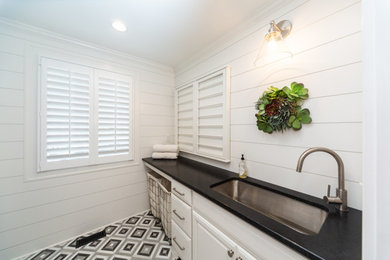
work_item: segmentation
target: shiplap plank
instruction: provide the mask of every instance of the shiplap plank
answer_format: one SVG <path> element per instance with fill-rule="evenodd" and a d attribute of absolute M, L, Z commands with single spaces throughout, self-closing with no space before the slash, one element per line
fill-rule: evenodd
<path fill-rule="evenodd" d="M 23 74 L 13 72 L 5 71 L 0 71 L 0 88 L 13 89 L 23 90 L 23 81 L 24 79 Z"/>
<path fill-rule="evenodd" d="M 313 123 L 359 122 L 362 122 L 362 93 L 355 93 L 352 94 L 314 98 L 307 100 L 302 107 L 310 110 Z M 253 105 L 249 107 L 231 109 L 231 125 L 247 124 L 248 125 L 257 123 L 255 115 L 258 112 Z M 250 104 L 254 104 L 257 100 L 252 100 L 252 103 L 248 100 Z"/>
<path fill-rule="evenodd" d="M 23 158 L 23 142 L 3 142 L 5 143 L 0 143 L 0 160 L 4 160 L 15 159 Z"/>
<path fill-rule="evenodd" d="M 140 103 L 143 104 L 151 104 L 164 106 L 173 107 L 173 100 L 174 100 L 173 96 L 164 96 L 151 94 L 147 93 L 143 93 L 141 92 L 139 96 L 140 96 Z"/>
<path fill-rule="evenodd" d="M 0 115 L 0 124 L 23 124 L 23 114 L 24 112 L 22 107 L 0 107 L 1 112 Z"/>
<path fill-rule="evenodd" d="M 143 137 L 147 137 L 166 136 L 173 136 L 174 132 L 174 127 L 170 126 L 141 126 L 140 131 L 140 136 Z"/>
<path fill-rule="evenodd" d="M 280 149 L 283 149 L 284 145 L 292 146 L 307 147 L 324 146 L 333 149 L 344 151 L 361 152 L 362 150 L 362 123 L 337 123 L 333 124 L 316 124 L 304 125 L 302 131 L 287 131 L 283 133 L 279 132 L 268 134 L 258 130 L 256 124 L 252 126 L 242 125 L 231 125 L 231 140 L 238 141 L 281 145 Z"/>
<path fill-rule="evenodd" d="M 0 178 L 4 178 L 8 177 L 19 176 L 23 174 L 23 159 L 11 159 L 9 160 L 4 160 L 0 161 Z"/>
<path fill-rule="evenodd" d="M 248 105 L 248 100 L 257 100 L 271 85 L 280 88 L 288 86 L 294 81 L 302 83 L 309 89 L 310 98 L 320 97 L 334 95 L 338 95 L 362 91 L 362 79 L 356 75 L 362 75 L 362 63 L 360 62 L 328 70 L 317 72 L 311 74 L 278 81 L 269 84 L 247 89 L 233 93 L 232 94 L 231 108 L 244 107 Z M 330 85 L 329 81 L 330 78 L 337 79 L 332 81 Z"/>
<path fill-rule="evenodd" d="M 232 142 L 232 157 L 240 160 L 241 154 L 245 154 L 246 160 L 283 167 L 295 170 L 299 156 L 310 147 L 294 147 L 284 146 L 282 150 L 278 145 L 261 144 L 253 143 Z M 322 152 L 317 152 L 309 156 L 305 159 L 303 171 L 336 178 L 337 177 L 338 169 L 337 164 L 334 158 L 327 154 Z M 345 167 L 345 179 L 351 181 L 358 182 L 362 182 L 362 153 L 336 151 L 343 160 Z"/>
<path fill-rule="evenodd" d="M 143 82 L 140 82 L 140 88 L 141 92 L 143 92 L 153 94 L 169 96 L 173 96 L 174 94 L 174 87 L 167 87 L 167 86 L 156 83 L 149 82 L 145 81 L 141 81 Z"/>
<path fill-rule="evenodd" d="M 167 116 L 174 116 L 174 106 L 162 106 L 150 104 L 140 104 L 140 113 L 141 117 L 144 115 L 153 115 L 160 116 L 158 115 Z"/>
<path fill-rule="evenodd" d="M 347 37 L 330 43 L 323 46 L 296 55 L 291 59 L 284 59 L 264 67 L 260 67 L 232 77 L 232 92 L 277 81 L 282 79 L 293 78 L 298 75 L 302 75 L 325 70 L 348 64 L 361 61 L 362 57 L 362 46 L 359 44 L 355 44 L 362 41 L 362 33 L 357 33 Z M 246 62 L 253 62 L 253 59 L 247 55 L 247 56 L 242 57 L 249 60 Z M 335 58 L 335 54 L 342 54 Z"/>
<path fill-rule="evenodd" d="M 140 80 L 143 81 L 159 84 L 169 87 L 172 86 L 172 89 L 175 83 L 173 75 L 165 74 L 160 74 L 147 71 L 142 71 L 140 74 Z"/>
<path fill-rule="evenodd" d="M 319 48 L 323 45 L 327 44 L 347 36 L 353 33 L 359 32 L 361 29 L 361 24 L 356 22 L 360 15 L 360 4 L 358 3 L 348 8 L 343 10 L 327 17 L 327 18 L 314 23 L 300 29 L 294 26 L 294 30 L 288 38 L 286 38 L 286 44 L 292 53 L 296 56 L 311 49 Z M 255 59 L 258 53 L 258 49 L 232 62 L 231 65 L 233 67 L 232 74 L 234 76 L 256 68 L 254 62 Z M 259 60 L 256 64 L 257 67 L 261 67 L 269 63 L 270 61 L 266 59 L 265 61 Z M 345 30 L 346 27 L 337 26 L 341 23 L 346 24 L 349 30 Z"/>
<path fill-rule="evenodd" d="M 24 55 L 24 43 L 23 41 L 13 37 L 1 34 L 0 35 L 0 51 L 1 51 L 18 55 Z"/>
<path fill-rule="evenodd" d="M 12 195 L 18 196 L 18 194 L 33 191 L 41 191 L 43 195 L 48 190 L 55 188 L 59 189 L 62 187 L 70 187 L 80 185 L 84 185 L 95 180 L 100 181 L 101 179 L 105 179 L 109 177 L 113 178 L 118 175 L 130 174 L 133 172 L 139 172 L 144 168 L 140 165 L 131 166 L 125 167 L 121 167 L 108 170 L 104 168 L 104 164 L 102 169 L 96 168 L 93 170 L 89 168 L 90 172 L 81 172 L 80 174 L 68 175 L 66 174 L 62 175 L 60 171 L 56 172 L 58 175 L 54 178 L 44 178 L 37 181 L 25 181 L 23 177 L 18 177 L 7 179 L 2 180 L 0 183 L 0 198 L 5 197 Z M 1 210 L 6 210 L 10 208 L 8 208 L 0 209 Z M 12 207 L 12 204 L 7 204 L 11 207 Z M 70 188 L 67 192 L 71 192 Z M 99 186 L 101 188 L 105 186 Z"/>
<path fill-rule="evenodd" d="M 34 230 L 39 236 L 35 237 L 35 238 L 13 246 L 1 251 L 0 252 L 0 259 L 9 259 L 16 255 L 22 255 L 33 252 L 40 248 L 44 248 L 52 245 L 54 241 L 63 241 L 83 234 L 92 230 L 96 230 L 96 228 L 105 225 L 107 225 L 116 221 L 143 211 L 146 210 L 147 200 L 147 193 L 142 193 L 130 197 L 102 205 L 101 207 L 95 208 L 80 212 L 76 217 L 67 222 L 67 220 L 60 222 L 66 224 L 60 231 L 56 230 L 49 233 L 42 234 L 39 230 Z M 125 207 L 122 205 L 132 205 L 132 207 Z M 67 225 L 71 222 L 72 226 Z M 104 215 L 100 213 L 104 211 Z M 90 217 L 94 215 L 94 219 Z"/>
<path fill-rule="evenodd" d="M 23 57 L 12 54 L 1 52 L 0 53 L 0 70 L 22 73 L 24 69 Z"/>
<path fill-rule="evenodd" d="M 349 6 L 353 7 L 360 1 L 352 0 L 342 1 L 333 0 L 325 2 L 315 1 L 308 1 L 298 8 L 295 8 L 291 10 L 279 10 L 280 15 L 271 14 L 261 22 L 253 32 L 241 39 L 222 51 L 209 57 L 205 60 L 195 61 L 196 66 L 183 69 L 178 68 L 176 83 L 180 85 L 192 79 L 194 75 L 198 76 L 206 73 L 211 70 L 222 66 L 227 63 L 231 64 L 235 63 L 238 58 L 251 52 L 253 58 L 249 65 L 253 65 L 256 54 L 252 54 L 257 51 L 260 45 L 263 41 L 265 35 L 269 27 L 269 21 L 274 20 L 276 16 L 280 20 L 289 19 L 293 24 L 293 30 L 291 35 L 293 35 L 295 31 L 299 31 L 313 24 L 314 28 L 317 22 L 325 21 L 328 20 L 329 15 L 340 13 L 350 8 Z M 238 72 L 243 70 L 238 66 L 232 66 L 232 74 L 234 75 Z M 248 63 L 243 63 L 246 68 Z M 359 25 L 356 21 L 354 26 Z M 349 32 L 349 30 L 343 30 Z M 328 37 L 326 35 L 322 37 Z"/>
<path fill-rule="evenodd" d="M 155 126 L 172 127 L 174 121 L 174 117 L 173 114 L 171 115 L 164 116 L 158 115 L 144 115 L 140 116 L 140 124 L 143 126 Z"/>
<path fill-rule="evenodd" d="M 0 210 L 0 215 L 7 214 L 17 211 L 39 207 L 48 204 L 55 204 L 61 201 L 66 200 L 81 198 L 88 196 L 91 194 L 107 191 L 123 185 L 129 185 L 136 182 L 146 180 L 145 173 L 140 171 L 133 173 L 125 173 L 118 175 L 109 176 L 104 178 L 95 179 L 85 182 L 74 183 L 70 185 L 65 185 L 46 188 L 47 189 L 27 191 L 14 194 L 11 193 L 7 196 L 0 197 L 0 201 L 3 206 Z"/>
<path fill-rule="evenodd" d="M 104 190 L 100 192 L 91 193 L 86 196 L 71 198 L 73 199 L 61 200 L 53 203 L 17 211 L 0 215 L 0 233 L 10 230 L 20 228 L 40 222 L 49 220 L 74 212 L 82 211 L 85 208 L 97 206 L 126 196 L 130 196 L 145 191 L 146 187 L 146 180 L 142 180 L 129 184 L 129 181 L 109 190 Z M 36 214 L 37 210 L 41 214 Z"/>
<path fill-rule="evenodd" d="M 12 106 L 19 107 L 23 106 L 24 102 L 24 95 L 23 91 L 19 90 L 7 89 L 1 89 L 0 87 L 0 106 Z"/>
<path fill-rule="evenodd" d="M 0 142 L 6 142 L 23 141 L 23 125 L 0 125 Z"/>
<path fill-rule="evenodd" d="M 100 210 L 104 209 L 105 214 L 110 215 L 110 221 L 115 221 L 111 218 L 115 215 L 116 220 L 124 217 L 128 214 L 135 213 L 131 207 L 123 207 L 125 205 L 124 201 L 129 203 L 129 198 L 135 199 L 138 197 L 136 191 L 139 194 L 143 194 L 142 189 L 145 190 L 146 185 L 138 185 L 133 191 L 129 190 L 126 194 L 123 194 L 120 198 L 97 205 L 91 207 L 87 207 L 80 211 L 72 212 L 50 220 L 31 225 L 1 233 L 1 235 L 8 238 L 0 244 L 0 251 L 20 244 L 21 243 L 28 242 L 42 236 L 49 235 L 61 231 L 65 228 L 74 226 L 77 223 L 85 223 L 89 229 L 95 228 L 100 218 L 96 215 L 103 215 Z M 123 201 L 120 206 L 124 208 L 128 208 L 124 211 L 126 215 L 119 214 L 111 211 L 117 209 L 116 205 L 119 201 Z M 88 231 L 83 228 L 80 232 L 85 232 Z M 90 217 L 94 215 L 94 219 Z M 88 222 L 92 222 L 93 223 L 86 224 Z"/>

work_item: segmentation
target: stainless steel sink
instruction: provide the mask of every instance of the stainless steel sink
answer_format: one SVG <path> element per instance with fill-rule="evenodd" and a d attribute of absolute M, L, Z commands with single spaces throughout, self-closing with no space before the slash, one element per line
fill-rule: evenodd
<path fill-rule="evenodd" d="M 217 192 L 265 215 L 289 227 L 294 230 L 303 234 L 310 235 L 318 234 L 328 215 L 328 211 L 320 208 L 289 197 L 237 179 L 234 179 L 212 186 L 211 189 Z"/>

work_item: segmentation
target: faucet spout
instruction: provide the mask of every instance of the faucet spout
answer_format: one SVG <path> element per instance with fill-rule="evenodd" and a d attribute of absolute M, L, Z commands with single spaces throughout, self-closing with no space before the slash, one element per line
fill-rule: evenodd
<path fill-rule="evenodd" d="M 337 209 L 343 212 L 348 212 L 347 203 L 347 192 L 345 189 L 345 185 L 344 166 L 343 162 L 341 158 L 337 153 L 330 149 L 323 147 L 315 147 L 307 150 L 302 153 L 298 160 L 296 171 L 301 172 L 302 171 L 303 163 L 307 156 L 315 152 L 324 152 L 329 154 L 334 157 L 338 165 L 338 187 L 336 190 L 336 197 L 330 197 L 330 187 L 328 187 L 328 191 L 327 196 L 324 196 L 324 199 L 327 203 L 338 204 Z"/>

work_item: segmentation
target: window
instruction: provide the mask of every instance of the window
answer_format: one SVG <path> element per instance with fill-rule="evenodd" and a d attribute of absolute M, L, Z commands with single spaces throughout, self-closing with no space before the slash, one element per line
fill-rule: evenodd
<path fill-rule="evenodd" d="M 200 78 L 191 83 L 178 88 L 176 92 L 177 102 L 176 111 L 177 109 L 177 136 L 179 148 L 182 151 L 191 153 L 218 160 L 226 162 L 230 161 L 230 72 L 229 67 Z"/>
<path fill-rule="evenodd" d="M 130 77 L 115 73 L 108 72 L 81 65 L 45 58 L 41 58 L 40 115 L 39 135 L 40 141 L 39 150 L 39 171 L 44 171 L 128 160 L 133 160 L 133 85 Z"/>

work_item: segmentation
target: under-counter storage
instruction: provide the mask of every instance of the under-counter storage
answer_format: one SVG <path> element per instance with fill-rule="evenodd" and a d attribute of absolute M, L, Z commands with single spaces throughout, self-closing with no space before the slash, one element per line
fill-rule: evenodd
<path fill-rule="evenodd" d="M 175 196 L 172 196 L 172 220 L 174 220 L 177 224 L 187 235 L 191 237 L 192 231 L 191 226 L 191 222 L 192 208 L 188 205 L 179 199 Z"/>
<path fill-rule="evenodd" d="M 148 190 L 150 207 L 153 215 L 161 220 L 162 225 L 164 230 L 167 237 L 171 238 L 171 182 L 167 179 L 160 175 L 154 172 L 148 172 L 147 175 Z"/>
<path fill-rule="evenodd" d="M 192 205 L 192 196 L 191 189 L 188 188 L 180 183 L 176 181 L 172 180 L 172 193 L 185 202 L 189 205 Z"/>
<path fill-rule="evenodd" d="M 192 259 L 192 244 L 191 246 L 192 241 L 190 237 L 187 236 L 184 232 L 175 222 L 176 221 L 172 221 L 172 245 L 175 252 L 182 260 L 188 260 Z"/>

